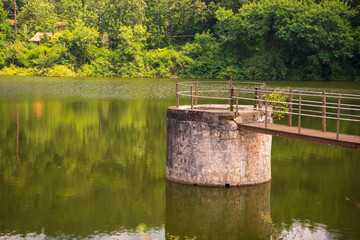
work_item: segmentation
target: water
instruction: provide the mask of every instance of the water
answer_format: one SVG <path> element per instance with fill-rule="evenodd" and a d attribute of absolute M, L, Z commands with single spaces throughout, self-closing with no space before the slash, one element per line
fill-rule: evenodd
<path fill-rule="evenodd" d="M 92 79 L 17 77 L 2 77 L 0 79 L 0 239 L 165 239 L 166 235 L 197 237 L 197 239 L 270 239 L 270 234 L 275 228 L 284 239 L 360 239 L 360 151 L 273 137 L 272 160 L 272 182 L 258 186 L 242 188 L 206 188 L 181 185 L 165 181 L 165 164 L 166 144 L 165 119 L 167 106 L 175 104 L 175 80 L 147 79 Z M 340 92 L 360 93 L 359 83 L 330 83 L 269 82 L 273 86 L 293 86 L 320 91 L 322 86 Z M 343 131 L 360 134 L 358 126 L 341 125 Z M 270 226 L 267 216 L 271 217 L 275 227 Z M 309 120 L 304 120 L 305 126 L 314 124 Z"/>

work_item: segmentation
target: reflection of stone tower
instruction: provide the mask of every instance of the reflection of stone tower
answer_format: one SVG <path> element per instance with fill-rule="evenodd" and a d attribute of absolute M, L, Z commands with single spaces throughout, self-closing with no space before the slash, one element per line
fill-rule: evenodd
<path fill-rule="evenodd" d="M 254 186 L 230 188 L 209 188 L 178 184 L 168 181 L 166 188 L 166 216 L 165 229 L 166 233 L 183 237 L 187 236 L 191 237 L 195 236 L 199 239 L 270 239 L 270 229 L 263 219 L 262 214 L 266 215 L 270 215 L 270 182 Z"/>

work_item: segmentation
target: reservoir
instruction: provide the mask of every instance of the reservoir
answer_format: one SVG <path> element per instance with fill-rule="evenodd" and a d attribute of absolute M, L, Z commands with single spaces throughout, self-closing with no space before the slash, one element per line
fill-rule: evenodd
<path fill-rule="evenodd" d="M 269 239 L 273 229 L 268 222 L 269 218 L 284 239 L 360 239 L 360 151 L 276 137 L 272 137 L 271 164 L 271 181 L 257 186 L 221 188 L 209 188 L 176 184 L 165 179 L 166 157 L 166 109 L 175 105 L 175 86 L 177 79 L 65 78 L 17 77 L 0 76 L 0 239 L 163 239 L 178 235 L 182 240 L 186 236 L 198 239 Z M 266 82 L 267 86 L 282 88 L 291 87 L 305 90 L 360 94 L 360 82 L 275 82 Z M 339 125 L 342 133 L 360 135 L 360 123 Z M 319 124 L 314 120 L 303 118 L 304 127 Z M 328 121 L 328 129 L 336 127 L 336 122 Z M 185 98 L 181 104 L 189 104 L 190 100 Z M 288 121 L 284 118 L 278 121 Z"/>

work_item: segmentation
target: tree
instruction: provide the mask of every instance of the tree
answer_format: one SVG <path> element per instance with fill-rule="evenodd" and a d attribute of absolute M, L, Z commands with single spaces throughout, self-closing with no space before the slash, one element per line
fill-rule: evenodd
<path fill-rule="evenodd" d="M 85 24 L 89 26 L 95 27 L 98 29 L 99 33 L 102 33 L 102 27 L 103 15 L 104 15 L 107 10 L 108 12 L 110 1 L 108 0 L 88 0 L 84 9 L 83 17 L 84 19 Z"/>
<path fill-rule="evenodd" d="M 353 57 L 355 42 L 349 19 L 355 14 L 345 3 L 338 0 L 325 1 L 318 4 L 311 2 L 304 2 L 292 0 L 284 0 L 278 1 L 268 0 L 243 5 L 239 12 L 235 14 L 230 10 L 220 9 L 217 13 L 218 22 L 216 28 L 225 49 L 235 49 L 244 65 L 246 71 L 246 63 L 250 60 L 248 67 L 256 66 L 255 71 L 262 70 L 260 74 L 255 73 L 250 75 L 259 78 L 275 79 L 288 77 L 287 72 L 296 73 L 294 78 L 324 79 L 329 80 L 336 76 L 349 59 Z M 266 73 L 275 70 L 270 76 Z"/>
<path fill-rule="evenodd" d="M 16 13 L 16 7 L 17 9 L 16 5 L 16 1 L 14 0 L 14 18 L 15 32 L 15 37 L 17 37 L 17 19 L 16 16 L 17 18 Z"/>
<path fill-rule="evenodd" d="M 4 51 L 7 44 L 6 42 L 6 38 L 8 38 L 10 33 L 10 28 L 6 22 L 7 14 L 3 8 L 1 1 L 0 3 L 0 68 L 2 68 L 5 64 L 5 51 Z"/>
<path fill-rule="evenodd" d="M 68 21 L 71 26 L 75 22 L 79 15 L 80 9 L 81 11 L 82 5 L 81 0 L 49 0 L 54 7 L 54 11 L 58 17 L 59 21 Z"/>
<path fill-rule="evenodd" d="M 45 0 L 24 0 L 26 1 L 21 12 L 19 17 L 22 22 L 29 22 L 29 25 L 32 30 L 46 32 L 55 32 L 55 24 L 58 20 L 58 16 L 55 12 L 55 7 L 53 3 L 49 1 Z"/>
<path fill-rule="evenodd" d="M 75 28 L 74 28 L 73 32 L 65 31 L 59 36 L 57 41 L 68 49 L 70 56 L 68 56 L 70 60 L 74 62 L 75 67 L 78 68 L 83 64 L 90 61 L 89 56 L 89 49 L 92 49 L 94 47 L 99 36 L 99 33 L 93 28 L 86 27 L 82 20 L 78 20 L 75 24 Z"/>
<path fill-rule="evenodd" d="M 120 75 L 124 75 L 125 71 L 127 75 L 130 71 L 131 74 L 134 72 L 140 72 L 140 70 L 143 66 L 143 61 L 144 49 L 148 33 L 147 34 L 146 27 L 139 25 L 135 25 L 134 27 L 126 26 L 120 26 L 118 36 L 119 43 L 117 52 L 119 57 L 117 67 L 119 69 Z"/>

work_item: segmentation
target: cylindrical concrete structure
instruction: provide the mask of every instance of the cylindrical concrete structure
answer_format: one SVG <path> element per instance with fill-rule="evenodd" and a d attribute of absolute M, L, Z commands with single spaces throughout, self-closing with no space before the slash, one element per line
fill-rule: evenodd
<path fill-rule="evenodd" d="M 166 164 L 166 178 L 172 181 L 188 184 L 211 186 L 237 186 L 258 184 L 271 180 L 271 146 L 272 136 L 249 131 L 243 131 L 238 129 L 238 123 L 242 123 L 265 122 L 264 111 L 253 110 L 251 106 L 241 106 L 239 110 L 239 115 L 228 110 L 220 110 L 227 108 L 223 105 L 198 105 L 195 110 L 191 110 L 190 106 L 169 107 L 167 111 L 167 141 Z M 272 121 L 269 113 L 267 119 Z"/>

